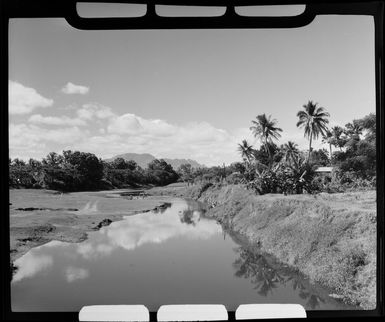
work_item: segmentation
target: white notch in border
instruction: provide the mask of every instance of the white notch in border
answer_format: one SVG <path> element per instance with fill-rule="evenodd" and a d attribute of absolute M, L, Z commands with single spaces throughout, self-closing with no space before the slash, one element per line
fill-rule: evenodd
<path fill-rule="evenodd" d="M 150 320 L 149 316 L 149 312 L 147 308 L 143 305 L 94 305 L 92 306 L 85 306 L 80 310 L 79 315 L 79 321 L 118 321 L 116 322 L 125 321 L 125 322 L 132 321 L 142 321 L 147 322 Z"/>
<path fill-rule="evenodd" d="M 236 320 L 253 319 L 269 319 L 292 318 L 307 318 L 306 312 L 302 305 L 296 304 L 245 304 L 239 306 L 235 312 L 235 316 Z"/>
<path fill-rule="evenodd" d="M 159 321 L 209 321 L 228 320 L 228 314 L 226 309 L 224 305 L 164 305 L 159 308 L 157 315 L 157 320 Z"/>

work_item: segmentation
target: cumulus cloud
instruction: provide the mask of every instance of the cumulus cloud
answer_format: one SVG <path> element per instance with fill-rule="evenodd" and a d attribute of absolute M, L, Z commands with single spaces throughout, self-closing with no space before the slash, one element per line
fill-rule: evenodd
<path fill-rule="evenodd" d="M 41 95 L 34 89 L 23 85 L 17 82 L 13 81 L 9 81 L 9 114 L 27 114 L 38 108 L 45 108 L 53 105 L 54 100 L 46 98 Z"/>
<path fill-rule="evenodd" d="M 116 222 L 107 227 L 103 228 L 99 231 L 97 239 L 85 241 L 77 246 L 76 252 L 86 259 L 93 259 L 103 257 L 108 255 L 118 248 L 122 248 L 128 250 L 133 250 L 147 244 L 158 244 L 163 243 L 170 239 L 185 236 L 190 239 L 197 240 L 205 240 L 221 232 L 220 226 L 214 222 L 201 217 L 200 211 L 194 211 L 193 218 L 195 225 L 184 224 L 180 225 L 180 215 L 183 211 L 188 209 L 184 203 L 172 203 L 173 211 L 166 210 L 161 216 L 154 216 L 153 213 L 145 213 L 132 216 L 126 216 L 123 221 Z"/>
<path fill-rule="evenodd" d="M 83 95 L 88 93 L 89 91 L 89 87 L 84 86 L 80 85 L 76 85 L 70 82 L 68 82 L 61 90 L 63 93 L 68 94 L 81 94 Z"/>
<path fill-rule="evenodd" d="M 36 124 L 54 125 L 75 126 L 85 126 L 86 122 L 83 120 L 79 118 L 71 118 L 67 116 L 62 116 L 58 117 L 52 116 L 43 116 L 39 114 L 31 115 L 28 121 L 31 123 Z"/>
<path fill-rule="evenodd" d="M 121 134 L 136 135 L 144 135 L 165 136 L 169 136 L 174 134 L 178 131 L 178 127 L 170 124 L 163 120 L 157 119 L 145 119 L 141 117 L 137 116 L 133 114 L 128 113 L 123 115 L 113 117 L 110 122 L 107 129 L 109 133 Z"/>
<path fill-rule="evenodd" d="M 17 282 L 25 278 L 30 278 L 34 276 L 40 272 L 49 268 L 53 265 L 53 260 L 51 256 L 45 255 L 36 255 L 32 250 L 15 261 L 15 265 L 19 268 L 18 269 L 13 277 L 13 282 Z"/>
<path fill-rule="evenodd" d="M 67 127 L 50 129 L 45 128 L 32 124 L 27 124 L 21 123 L 17 124 L 11 123 L 9 126 L 9 144 L 10 156 L 13 158 L 18 157 L 27 160 L 32 157 L 40 159 L 52 151 L 60 151 L 67 145 L 73 146 L 73 142 L 82 140 L 90 136 L 87 130 L 84 131 L 75 126 L 71 127 Z"/>
<path fill-rule="evenodd" d="M 65 271 L 66 280 L 70 283 L 80 279 L 84 279 L 88 277 L 89 275 L 89 271 L 83 268 L 78 268 L 70 266 Z"/>
<path fill-rule="evenodd" d="M 96 103 L 90 103 L 82 105 L 82 108 L 77 110 L 77 116 L 82 119 L 87 120 L 98 119 L 103 120 L 115 117 L 115 115 L 110 108 Z"/>

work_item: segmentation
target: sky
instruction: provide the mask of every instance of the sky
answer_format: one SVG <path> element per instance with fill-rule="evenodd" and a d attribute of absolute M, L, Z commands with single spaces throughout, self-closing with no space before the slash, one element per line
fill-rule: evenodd
<path fill-rule="evenodd" d="M 250 132 L 251 121 L 258 115 L 264 113 L 271 116 L 283 130 L 279 145 L 291 140 L 304 150 L 308 149 L 308 141 L 296 126 L 296 113 L 311 99 L 330 112 L 330 125 L 344 125 L 353 119 L 375 112 L 374 25 L 370 16 L 319 16 L 308 26 L 292 29 L 235 30 L 146 30 L 84 31 L 72 28 L 64 19 L 12 19 L 10 23 L 9 57 L 9 110 L 10 158 L 41 159 L 51 151 L 60 152 L 68 149 L 94 153 L 102 159 L 125 153 L 149 153 L 158 158 L 189 158 L 207 166 L 242 161 L 236 145 L 246 138 L 257 149 L 261 144 Z M 327 148 L 320 139 L 313 144 L 317 148 Z"/>

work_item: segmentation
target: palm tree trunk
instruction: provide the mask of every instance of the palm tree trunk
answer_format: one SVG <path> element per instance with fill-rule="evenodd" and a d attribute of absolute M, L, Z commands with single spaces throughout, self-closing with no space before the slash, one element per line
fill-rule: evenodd
<path fill-rule="evenodd" d="M 311 152 L 312 137 L 312 132 L 310 135 L 309 146 L 309 150 L 308 154 L 307 163 L 309 163 Z"/>
<path fill-rule="evenodd" d="M 272 165 L 272 161 L 271 152 L 267 143 L 267 139 L 265 139 L 265 147 L 267 151 L 268 155 L 269 163 L 269 167 L 270 169 Z"/>
<path fill-rule="evenodd" d="M 330 156 L 330 165 L 332 165 L 332 146 L 329 142 Z"/>

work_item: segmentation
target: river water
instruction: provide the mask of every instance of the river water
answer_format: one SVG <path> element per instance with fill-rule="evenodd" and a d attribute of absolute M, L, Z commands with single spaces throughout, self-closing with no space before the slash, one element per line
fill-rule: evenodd
<path fill-rule="evenodd" d="M 311 284 L 302 276 L 268 256 L 259 254 L 255 249 L 227 235 L 216 221 L 206 218 L 202 206 L 196 202 L 179 199 L 173 199 L 169 208 L 148 212 L 126 217 L 122 220 L 89 234 L 89 238 L 81 243 L 67 243 L 54 241 L 31 250 L 15 262 L 18 268 L 11 284 L 12 311 L 78 311 L 83 305 L 108 304 L 145 304 L 150 311 L 156 311 L 162 304 L 224 304 L 228 310 L 235 310 L 238 305 L 248 303 L 300 303 L 308 310 L 339 310 L 351 308 L 328 296 L 328 292 Z"/>

